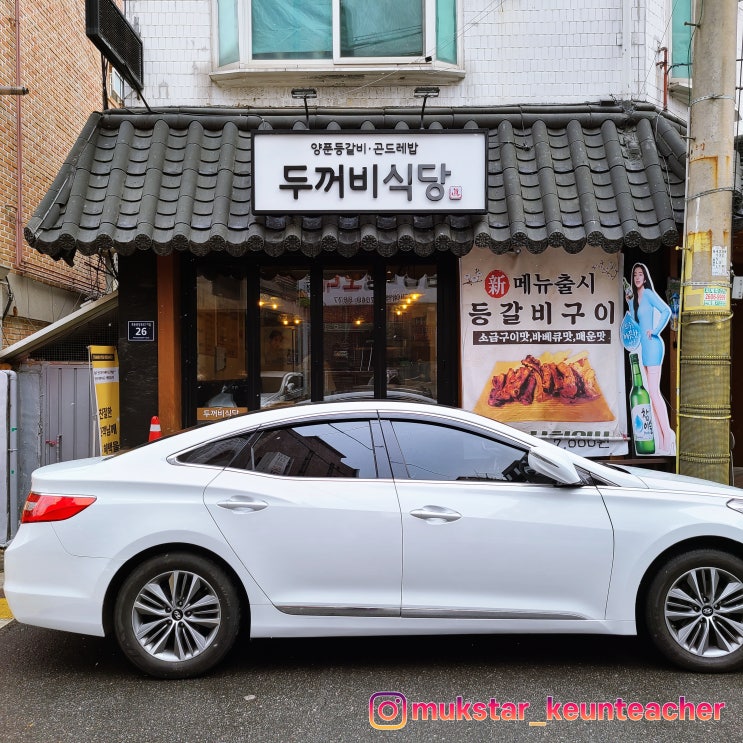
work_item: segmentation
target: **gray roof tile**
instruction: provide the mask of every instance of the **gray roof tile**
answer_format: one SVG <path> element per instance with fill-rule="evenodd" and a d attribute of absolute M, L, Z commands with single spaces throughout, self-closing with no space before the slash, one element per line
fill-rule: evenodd
<path fill-rule="evenodd" d="M 26 226 L 25 239 L 40 252 L 70 261 L 76 251 L 89 255 L 107 249 L 127 255 L 148 248 L 161 255 L 182 249 L 202 256 L 215 249 L 236 256 L 261 250 L 275 257 L 292 250 L 313 257 L 326 250 L 348 256 L 373 250 L 387 257 L 401 251 L 427 256 L 441 250 L 463 255 L 475 244 L 501 253 L 518 246 L 537 253 L 556 246 L 574 254 L 590 243 L 612 253 L 630 245 L 649 251 L 678 244 L 683 221 L 685 144 L 682 125 L 645 104 L 513 107 L 428 111 L 425 124 L 432 129 L 481 127 L 488 130 L 488 213 L 484 215 L 394 215 L 256 216 L 251 213 L 251 129 L 261 126 L 284 130 L 307 128 L 297 110 L 251 113 L 234 109 L 169 109 L 159 112 L 111 111 L 91 116 L 54 183 Z M 314 115 L 313 127 L 333 129 L 416 129 L 420 111 L 339 111 Z"/>

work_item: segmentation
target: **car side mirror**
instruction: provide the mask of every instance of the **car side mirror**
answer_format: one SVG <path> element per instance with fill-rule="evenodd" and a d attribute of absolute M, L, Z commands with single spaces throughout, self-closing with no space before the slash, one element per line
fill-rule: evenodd
<path fill-rule="evenodd" d="M 583 482 L 570 458 L 556 447 L 537 446 L 528 451 L 528 465 L 536 472 L 558 482 L 559 484 L 567 486 L 581 486 Z"/>

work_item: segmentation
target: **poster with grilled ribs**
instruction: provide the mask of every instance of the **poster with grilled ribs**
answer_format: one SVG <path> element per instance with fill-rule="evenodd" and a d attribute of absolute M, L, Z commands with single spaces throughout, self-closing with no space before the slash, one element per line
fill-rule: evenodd
<path fill-rule="evenodd" d="M 575 256 L 558 249 L 549 249 L 538 256 L 525 252 L 497 255 L 477 248 L 461 259 L 462 377 L 464 407 L 588 456 L 606 456 L 627 453 L 627 433 L 624 372 L 624 353 L 619 329 L 623 315 L 621 256 L 588 248 Z"/>

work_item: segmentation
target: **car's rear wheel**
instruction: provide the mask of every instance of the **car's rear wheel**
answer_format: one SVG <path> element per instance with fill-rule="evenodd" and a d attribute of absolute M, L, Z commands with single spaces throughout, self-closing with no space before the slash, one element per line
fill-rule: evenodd
<path fill-rule="evenodd" d="M 655 645 L 669 660 L 686 669 L 704 672 L 727 672 L 743 667 L 743 560 L 733 555 L 714 549 L 699 549 L 678 556 L 668 561 L 655 576 L 650 585 L 645 615 L 648 632 Z"/>
<path fill-rule="evenodd" d="M 186 552 L 175 552 L 152 557 L 136 567 L 123 582 L 115 603 L 114 622 L 116 636 L 122 650 L 135 665 L 150 675 L 162 678 L 184 678 L 200 675 L 221 661 L 234 644 L 240 626 L 240 600 L 233 582 L 221 567 L 206 558 Z"/>

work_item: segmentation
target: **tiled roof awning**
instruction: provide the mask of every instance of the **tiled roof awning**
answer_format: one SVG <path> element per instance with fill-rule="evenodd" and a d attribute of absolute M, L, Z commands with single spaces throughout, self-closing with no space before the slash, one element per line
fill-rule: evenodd
<path fill-rule="evenodd" d="M 148 248 L 162 255 L 187 250 L 199 256 L 218 250 L 236 256 L 262 251 L 273 257 L 293 250 L 311 257 L 330 250 L 347 257 L 365 249 L 387 256 L 406 250 L 425 257 L 438 250 L 462 255 L 476 245 L 500 252 L 522 247 L 536 254 L 552 246 L 578 253 L 587 243 L 614 253 L 626 246 L 651 251 L 678 244 L 683 220 L 686 145 L 681 124 L 646 104 L 585 105 L 428 110 L 424 124 L 429 129 L 483 128 L 488 130 L 488 214 L 255 216 L 251 211 L 251 131 L 260 127 L 286 130 L 307 128 L 303 114 L 294 109 L 255 112 L 237 109 L 165 109 L 159 112 L 115 110 L 92 115 L 50 189 L 25 228 L 26 241 L 41 253 L 71 261 L 77 251 L 86 255 L 109 250 L 125 255 Z M 380 111 L 340 110 L 310 115 L 310 128 L 335 130 L 418 129 L 421 111 L 412 108 Z"/>

